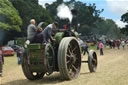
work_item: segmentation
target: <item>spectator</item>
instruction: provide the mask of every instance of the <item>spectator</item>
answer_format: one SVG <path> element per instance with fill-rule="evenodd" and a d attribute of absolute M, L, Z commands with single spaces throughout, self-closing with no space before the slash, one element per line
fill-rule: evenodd
<path fill-rule="evenodd" d="M 114 39 L 112 44 L 113 46 L 114 49 L 116 47 L 115 44 L 116 41 Z"/>
<path fill-rule="evenodd" d="M 99 50 L 99 40 L 97 43 L 97 50 Z"/>
<path fill-rule="evenodd" d="M 100 41 L 99 43 L 100 55 L 104 55 L 103 50 L 104 46 L 102 42 Z"/>
<path fill-rule="evenodd" d="M 128 47 L 128 40 L 127 38 L 126 45 L 127 43 L 127 49 Z"/>
<path fill-rule="evenodd" d="M 3 70 L 4 58 L 2 53 L 0 49 L 0 77 L 2 77 Z"/>
<path fill-rule="evenodd" d="M 120 49 L 120 40 L 117 40 L 117 48 Z"/>
<path fill-rule="evenodd" d="M 24 50 L 20 48 L 16 50 L 17 53 L 18 65 L 22 64 L 21 63 L 21 58 L 23 51 Z"/>
<path fill-rule="evenodd" d="M 125 47 L 125 41 L 123 39 L 121 43 L 124 50 Z"/>
<path fill-rule="evenodd" d="M 89 53 L 88 50 L 88 44 L 89 43 L 85 42 L 85 47 L 83 56 L 84 55 L 86 54 L 86 52 Z"/>
<path fill-rule="evenodd" d="M 112 50 L 112 41 L 114 40 L 109 40 L 109 45 Z"/>

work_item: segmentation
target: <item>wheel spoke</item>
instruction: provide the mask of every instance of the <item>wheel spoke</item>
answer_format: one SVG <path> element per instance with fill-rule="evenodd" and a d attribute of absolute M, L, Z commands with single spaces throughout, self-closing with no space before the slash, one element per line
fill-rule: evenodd
<path fill-rule="evenodd" d="M 72 48 L 70 44 L 69 45 L 69 52 L 71 56 L 72 52 L 72 50 L 71 52 Z"/>
<path fill-rule="evenodd" d="M 68 54 L 65 55 L 69 58 L 72 57 Z"/>
<path fill-rule="evenodd" d="M 71 61 L 69 58 L 66 62 L 68 64 L 66 65 L 71 64 L 70 60 Z"/>
<path fill-rule="evenodd" d="M 67 54 L 66 55 L 67 59 L 66 63 L 68 64 L 70 61 L 71 56 Z"/>
<path fill-rule="evenodd" d="M 70 63 L 66 64 L 68 65 L 68 70 L 70 74 L 72 71 L 72 67 L 71 69 L 72 65 Z"/>
<path fill-rule="evenodd" d="M 79 72 L 79 71 L 72 63 L 72 66 L 75 71 L 75 72 Z"/>
<path fill-rule="evenodd" d="M 72 49 L 71 43 L 70 45 L 69 43 L 69 48 Z"/>
<path fill-rule="evenodd" d="M 69 51 L 70 56 L 72 53 L 70 48 Z"/>
<path fill-rule="evenodd" d="M 95 65 L 97 62 L 97 60 L 93 58 L 92 61 Z"/>
<path fill-rule="evenodd" d="M 95 62 L 96 62 L 96 59 L 93 58 L 92 60 Z"/>
<path fill-rule="evenodd" d="M 73 54 L 76 49 L 77 47 L 77 45 L 72 51 Z"/>

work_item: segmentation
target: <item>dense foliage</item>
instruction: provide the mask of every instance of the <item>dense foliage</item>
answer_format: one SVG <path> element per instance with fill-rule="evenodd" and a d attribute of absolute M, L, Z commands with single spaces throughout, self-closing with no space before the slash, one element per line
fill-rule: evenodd
<path fill-rule="evenodd" d="M 127 35 L 128 36 L 128 12 L 127 12 L 121 16 L 121 21 L 124 21 L 122 22 L 127 23 L 127 25 L 123 28 L 121 30 L 122 33 Z"/>
<path fill-rule="evenodd" d="M 16 34 L 17 30 L 19 32 L 22 30 L 20 28 L 22 24 L 22 21 L 18 13 L 11 3 L 7 0 L 0 0 L 0 42 L 1 40 L 0 45 L 3 44 L 5 44 L 8 40 L 13 39 L 15 38 L 13 37 L 17 35 L 13 35 Z M 12 32 L 13 30 L 13 34 Z"/>

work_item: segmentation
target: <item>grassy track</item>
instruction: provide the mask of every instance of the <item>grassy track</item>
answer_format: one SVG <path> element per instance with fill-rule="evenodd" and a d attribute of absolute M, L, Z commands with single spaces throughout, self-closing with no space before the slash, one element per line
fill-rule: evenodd
<path fill-rule="evenodd" d="M 97 72 L 95 73 L 89 73 L 88 66 L 87 64 L 82 64 L 80 75 L 78 78 L 70 81 L 63 81 L 61 78 L 59 73 L 55 73 L 48 77 L 46 76 L 42 79 L 41 80 L 31 81 L 27 80 L 23 74 L 21 67 L 17 65 L 17 58 L 16 56 L 12 57 L 5 57 L 4 72 L 4 74 L 2 78 L 0 78 L 0 83 L 3 85 L 128 85 L 128 49 L 122 50 L 124 49 L 117 50 L 119 49 L 105 49 L 104 52 L 105 55 L 104 56 L 100 56 L 99 54 L 99 50 L 97 51 L 98 57 L 98 65 Z M 87 55 L 82 58 L 83 59 L 87 58 Z"/>

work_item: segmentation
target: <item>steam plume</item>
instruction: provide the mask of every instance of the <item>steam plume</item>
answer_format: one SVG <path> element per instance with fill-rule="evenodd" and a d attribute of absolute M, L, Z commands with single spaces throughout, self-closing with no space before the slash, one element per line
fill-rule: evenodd
<path fill-rule="evenodd" d="M 72 15 L 71 11 L 68 6 L 66 6 L 63 2 L 62 4 L 58 6 L 57 11 L 57 16 L 62 19 L 64 19 L 68 18 L 70 21 L 71 23 L 72 19 L 73 15 Z"/>

